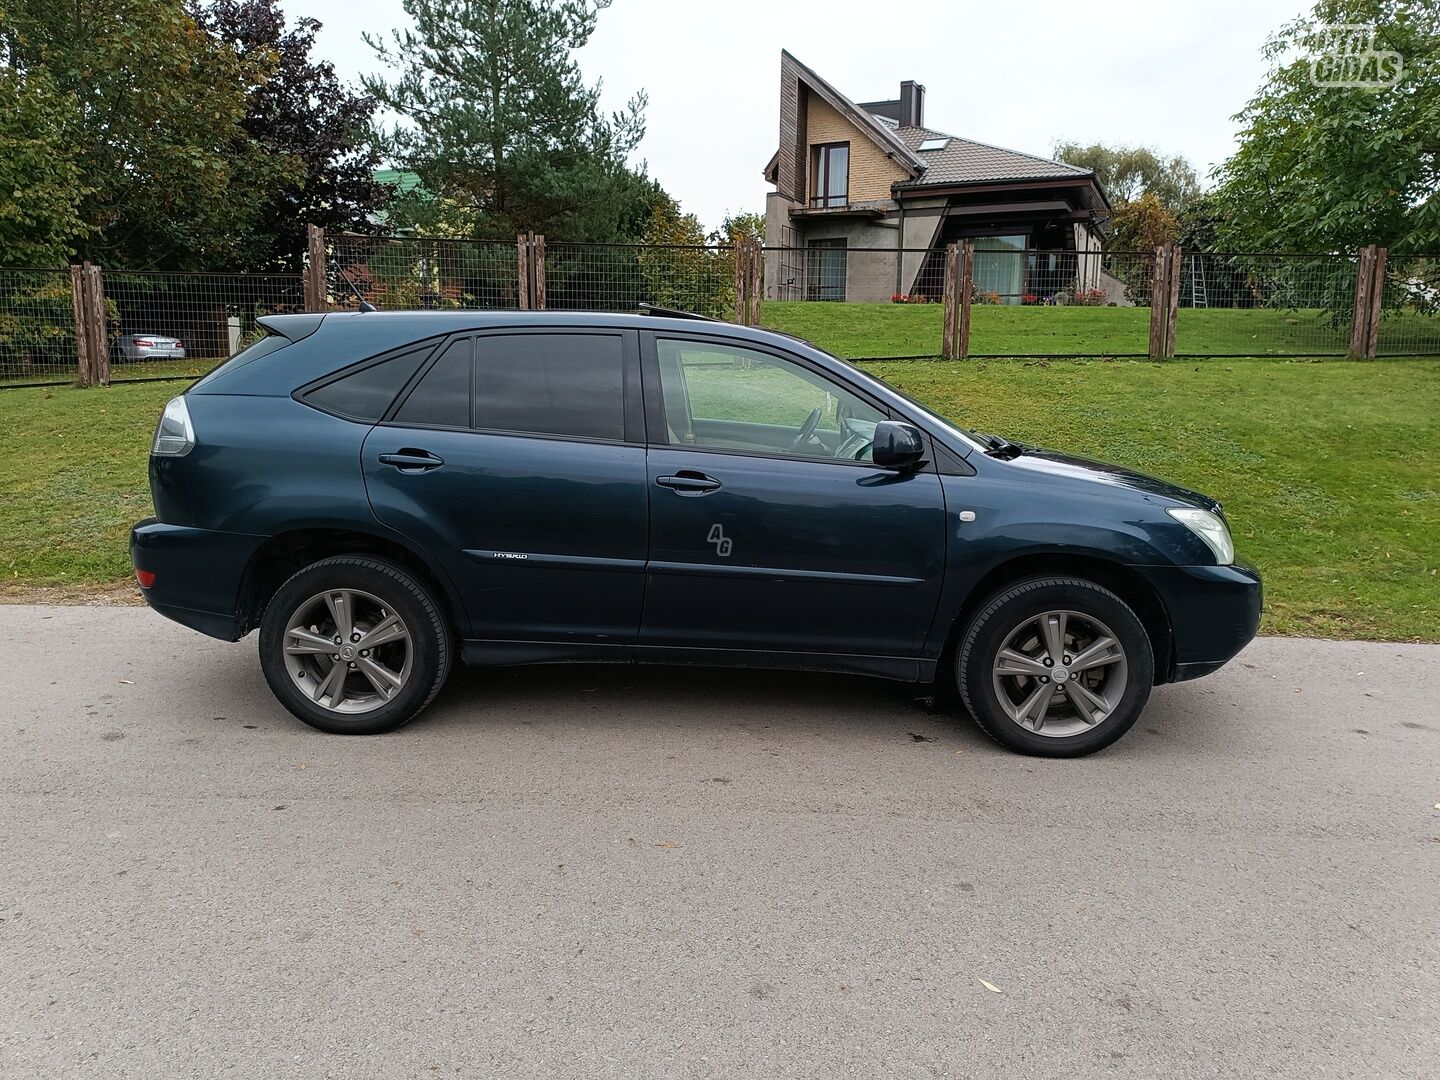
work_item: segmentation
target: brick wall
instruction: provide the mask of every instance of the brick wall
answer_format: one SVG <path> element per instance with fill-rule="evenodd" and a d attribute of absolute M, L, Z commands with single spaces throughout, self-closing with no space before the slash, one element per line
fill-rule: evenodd
<path fill-rule="evenodd" d="M 817 95 L 811 95 L 808 104 L 808 127 L 806 141 L 809 147 L 829 143 L 848 142 L 850 146 L 849 175 L 849 199 L 851 203 L 891 198 L 891 184 L 907 178 L 906 171 L 888 157 L 873 141 Z M 807 174 L 812 167 L 811 154 L 807 153 L 805 167 Z M 804 188 L 807 195 L 811 189 L 808 174 Z"/>

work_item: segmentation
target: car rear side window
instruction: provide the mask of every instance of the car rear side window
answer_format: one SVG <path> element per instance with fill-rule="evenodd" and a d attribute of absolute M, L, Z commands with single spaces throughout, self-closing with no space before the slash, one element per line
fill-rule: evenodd
<path fill-rule="evenodd" d="M 478 337 L 473 425 L 481 429 L 620 441 L 624 438 L 624 384 L 622 338 L 612 334 L 521 334 Z"/>
<path fill-rule="evenodd" d="M 465 338 L 452 341 L 404 401 L 393 418 L 395 422 L 425 426 L 466 427 L 470 421 L 469 401 L 473 350 L 471 340 Z"/>
<path fill-rule="evenodd" d="M 430 351 L 430 346 L 401 354 L 362 368 L 311 391 L 304 396 L 306 401 L 326 410 L 351 418 L 374 421 L 383 416 L 401 389 L 415 372 Z"/>

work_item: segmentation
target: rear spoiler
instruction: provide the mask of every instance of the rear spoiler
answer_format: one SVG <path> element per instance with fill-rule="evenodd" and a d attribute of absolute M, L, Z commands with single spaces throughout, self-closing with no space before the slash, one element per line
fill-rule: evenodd
<path fill-rule="evenodd" d="M 319 327 L 326 313 L 312 313 L 265 315 L 257 318 L 256 322 L 269 333 L 285 338 L 292 343 L 297 342 L 313 334 Z"/>

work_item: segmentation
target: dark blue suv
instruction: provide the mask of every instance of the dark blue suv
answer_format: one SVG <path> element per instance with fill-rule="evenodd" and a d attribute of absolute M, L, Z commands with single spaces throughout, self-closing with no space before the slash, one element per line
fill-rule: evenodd
<path fill-rule="evenodd" d="M 996 740 L 1017 751 L 1060 756 L 1090 753 L 1117 739 L 1139 716 L 1153 684 L 1193 678 L 1218 669 L 1254 636 L 1262 591 L 1256 571 L 1235 559 L 1226 520 L 1215 500 L 1132 472 L 964 431 L 867 374 L 791 337 L 710 321 L 656 315 L 362 312 L 277 316 L 261 320 L 268 334 L 166 405 L 149 465 L 156 515 L 133 528 L 131 556 L 147 601 L 160 613 L 214 637 L 235 641 L 258 626 L 261 663 L 273 692 L 300 720 L 332 733 L 383 733 L 413 718 L 439 691 L 457 654 L 470 665 L 647 661 L 855 672 L 956 689 L 966 710 Z"/>

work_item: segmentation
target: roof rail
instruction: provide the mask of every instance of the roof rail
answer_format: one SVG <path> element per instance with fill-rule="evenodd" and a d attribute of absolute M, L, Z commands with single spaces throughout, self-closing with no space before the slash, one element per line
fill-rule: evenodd
<path fill-rule="evenodd" d="M 661 317 L 716 322 L 721 321 L 712 317 L 688 311 L 655 305 L 641 301 L 638 305 L 641 314 Z"/>

